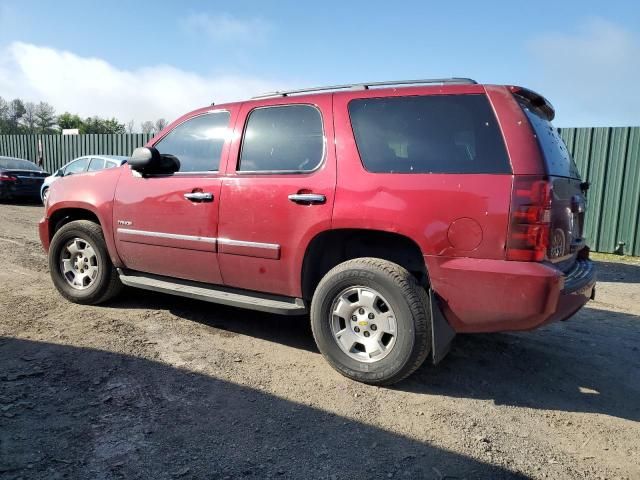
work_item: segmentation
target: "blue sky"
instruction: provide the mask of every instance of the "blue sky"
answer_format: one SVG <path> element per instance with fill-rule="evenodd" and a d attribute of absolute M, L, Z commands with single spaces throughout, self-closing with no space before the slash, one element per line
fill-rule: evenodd
<path fill-rule="evenodd" d="M 161 116 L 171 119 L 183 112 L 212 102 L 239 99 L 271 89 L 378 80 L 453 76 L 468 76 L 482 82 L 526 85 L 545 94 L 556 107 L 558 126 L 617 125 L 640 125 L 640 96 L 635 85 L 640 75 L 640 2 L 593 2 L 583 1 L 529 2 L 339 2 L 265 1 L 245 2 L 183 1 L 125 2 L 0 0 L 0 96 L 49 101 L 59 110 L 118 117 L 122 121 L 152 119 Z"/>

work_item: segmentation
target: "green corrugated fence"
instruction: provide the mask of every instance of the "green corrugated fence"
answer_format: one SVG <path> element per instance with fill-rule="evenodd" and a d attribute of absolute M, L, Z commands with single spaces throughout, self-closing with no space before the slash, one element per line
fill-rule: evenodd
<path fill-rule="evenodd" d="M 0 135 L 0 156 L 9 156 L 26 159 L 38 163 L 39 155 L 42 155 L 42 165 L 45 170 L 53 172 L 69 161 L 80 156 L 93 154 L 129 156 L 135 148 L 145 145 L 153 136 L 152 134 L 97 134 L 75 135 Z"/>
<path fill-rule="evenodd" d="M 640 256 L 640 127 L 603 127 L 599 128 L 567 128 L 559 130 L 579 168 L 582 178 L 592 183 L 588 193 L 588 207 L 585 227 L 587 240 L 593 251 L 612 253 L 616 252 Z M 43 165 L 48 172 L 53 172 L 67 162 L 79 156 L 93 154 L 130 155 L 133 149 L 143 145 L 152 138 L 151 134 L 92 134 L 88 135 L 0 135 L 0 155 L 11 156 L 36 161 L 42 151 Z"/>
<path fill-rule="evenodd" d="M 591 185 L 587 195 L 588 206 L 585 224 L 585 236 L 593 251 L 609 253 L 614 252 L 640 256 L 640 127 L 602 127 L 600 128 L 572 128 L 560 129 L 560 133 L 576 162 L 582 178 L 589 181 Z"/>

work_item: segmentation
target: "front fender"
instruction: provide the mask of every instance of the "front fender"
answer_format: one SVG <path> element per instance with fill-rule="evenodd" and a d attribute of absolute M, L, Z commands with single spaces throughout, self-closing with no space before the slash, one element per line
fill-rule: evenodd
<path fill-rule="evenodd" d="M 51 236 L 57 224 L 67 217 L 74 218 L 93 218 L 97 219 L 103 231 L 105 241 L 111 260 L 116 267 L 122 267 L 122 262 L 116 250 L 113 232 L 113 204 L 115 188 L 122 169 L 121 167 L 107 170 L 79 174 L 61 179 L 51 184 L 46 209 L 47 230 Z"/>

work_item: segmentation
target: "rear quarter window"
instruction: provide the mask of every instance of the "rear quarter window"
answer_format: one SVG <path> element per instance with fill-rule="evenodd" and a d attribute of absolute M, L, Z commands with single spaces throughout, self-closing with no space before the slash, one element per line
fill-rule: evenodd
<path fill-rule="evenodd" d="M 432 95 L 420 96 L 356 99 L 350 102 L 348 108 L 355 139 L 362 162 L 366 170 L 377 173 L 472 173 L 511 174 L 511 168 L 499 125 L 485 95 Z"/>

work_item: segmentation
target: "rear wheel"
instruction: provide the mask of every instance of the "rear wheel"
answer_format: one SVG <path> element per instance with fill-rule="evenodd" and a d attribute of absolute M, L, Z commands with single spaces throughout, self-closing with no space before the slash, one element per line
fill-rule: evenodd
<path fill-rule="evenodd" d="M 111 262 L 100 226 L 93 222 L 86 220 L 77 220 L 62 226 L 55 234 L 51 242 L 49 253 L 49 263 L 50 273 L 55 286 L 64 297 L 73 302 L 84 304 L 96 304 L 104 302 L 116 295 L 122 288 L 118 275 Z"/>
<path fill-rule="evenodd" d="M 326 274 L 316 289 L 311 306 L 311 318 L 313 334 L 319 349 L 331 365 L 338 371 L 349 378 L 370 384 L 387 385 L 400 381 L 417 369 L 423 362 L 430 351 L 431 343 L 429 300 L 425 290 L 405 268 L 388 261 L 375 258 L 361 258 L 342 263 Z"/>

